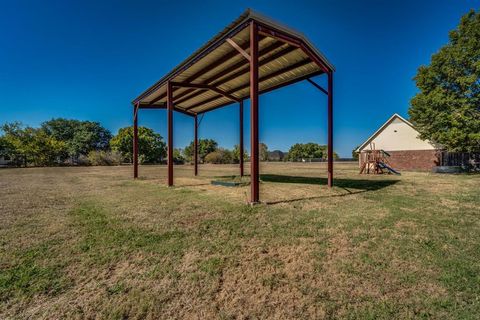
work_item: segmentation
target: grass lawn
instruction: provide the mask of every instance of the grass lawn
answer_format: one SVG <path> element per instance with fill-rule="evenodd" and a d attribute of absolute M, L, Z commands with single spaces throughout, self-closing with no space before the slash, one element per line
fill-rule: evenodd
<path fill-rule="evenodd" d="M 130 167 L 0 169 L 0 319 L 123 318 L 244 319 L 266 318 L 281 319 L 333 318 L 388 319 L 397 318 L 478 319 L 480 312 L 480 175 L 445 175 L 405 172 L 400 176 L 360 176 L 354 164 L 337 164 L 335 187 L 330 191 L 326 186 L 326 169 L 324 164 L 272 164 L 262 164 L 261 199 L 267 203 L 252 207 L 245 205 L 249 194 L 249 186 L 231 188 L 209 184 L 213 177 L 235 175 L 238 171 L 235 166 L 200 166 L 201 176 L 194 179 L 192 166 L 176 166 L 175 188 L 165 187 L 166 171 L 165 166 L 145 166 L 140 168 L 141 179 L 132 181 Z"/>

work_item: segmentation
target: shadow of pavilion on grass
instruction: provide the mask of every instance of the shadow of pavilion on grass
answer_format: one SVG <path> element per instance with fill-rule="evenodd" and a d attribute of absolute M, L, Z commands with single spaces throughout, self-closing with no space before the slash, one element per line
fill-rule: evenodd
<path fill-rule="evenodd" d="M 391 179 L 387 180 L 379 180 L 357 179 L 334 178 L 334 186 L 347 189 L 353 189 L 367 191 L 373 191 L 378 190 L 395 184 L 400 181 L 398 180 Z M 269 174 L 260 174 L 260 180 L 265 182 L 284 183 L 307 184 L 320 185 L 327 185 L 327 178 L 319 177 L 290 176 L 285 175 Z"/>
<path fill-rule="evenodd" d="M 312 200 L 333 197 L 342 197 L 350 195 L 379 190 L 398 183 L 401 180 L 395 179 L 378 180 L 374 179 L 360 179 L 338 178 L 334 178 L 334 187 L 336 187 L 344 190 L 346 192 L 331 194 L 332 193 L 315 196 L 309 196 L 292 199 L 287 199 L 276 201 L 268 201 L 263 203 L 268 204 L 288 203 L 305 200 Z M 260 182 L 279 183 L 283 183 L 317 185 L 327 185 L 327 178 L 318 177 L 293 176 L 273 174 L 260 174 Z M 216 179 L 238 179 L 246 181 L 249 181 L 250 175 L 246 175 L 241 178 L 237 176 L 217 176 Z"/>
<path fill-rule="evenodd" d="M 342 178 L 334 178 L 334 186 L 342 189 L 346 192 L 342 193 L 305 197 L 275 201 L 269 201 L 265 204 L 270 204 L 289 203 L 306 200 L 313 200 L 332 197 L 342 197 L 350 195 L 379 190 L 395 184 L 400 181 L 391 179 L 387 180 L 350 179 Z M 284 183 L 300 184 L 321 185 L 327 185 L 327 178 L 314 177 L 292 176 L 269 174 L 264 174 L 260 175 L 262 182 Z"/>

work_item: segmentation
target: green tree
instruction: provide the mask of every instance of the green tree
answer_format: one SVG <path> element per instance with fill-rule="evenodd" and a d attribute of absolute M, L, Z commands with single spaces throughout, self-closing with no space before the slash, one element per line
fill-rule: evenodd
<path fill-rule="evenodd" d="M 205 159 L 206 155 L 218 149 L 218 144 L 215 140 L 211 139 L 199 139 L 198 142 L 198 153 L 199 161 L 201 162 L 205 162 Z M 184 150 L 184 155 L 187 161 L 193 162 L 194 144 L 192 140 L 191 142 Z"/>
<path fill-rule="evenodd" d="M 21 123 L 15 122 L 17 123 L 7 123 L 2 126 L 2 130 L 5 134 L 2 138 L 3 144 L 8 147 L 13 154 L 21 154 L 27 157 L 28 161 L 36 166 L 42 166 L 59 164 L 63 155 L 67 152 L 67 149 L 65 143 L 56 139 L 50 135 L 45 130 L 28 127 L 24 127 Z"/>
<path fill-rule="evenodd" d="M 449 33 L 449 43 L 432 56 L 430 65 L 420 67 L 414 79 L 420 92 L 413 97 L 409 111 L 410 119 L 415 125 L 422 139 L 428 139 L 441 145 L 449 151 L 480 151 L 480 14 L 472 10 L 462 18 L 458 28 Z"/>
<path fill-rule="evenodd" d="M 322 159 L 327 160 L 328 154 L 327 150 L 327 146 L 323 145 L 320 145 L 316 143 L 308 143 L 304 144 L 298 143 L 291 147 L 289 151 L 287 156 L 289 161 L 300 161 L 303 159 Z M 334 159 L 338 159 L 338 155 L 334 151 L 333 155 Z"/>
<path fill-rule="evenodd" d="M 0 136 L 0 156 L 8 155 L 12 154 L 14 149 L 10 142 L 8 141 L 6 137 L 2 136 Z"/>
<path fill-rule="evenodd" d="M 10 165 L 15 166 L 20 166 L 25 164 L 25 160 L 24 155 L 18 153 L 15 149 L 15 148 L 7 137 L 3 136 L 0 136 L 0 157 L 4 157 L 5 159 L 9 159 L 9 161 Z"/>
<path fill-rule="evenodd" d="M 81 122 L 77 120 L 72 120 L 61 118 L 56 118 L 42 123 L 41 126 L 47 133 L 55 138 L 60 141 L 69 141 L 73 139 L 75 132 Z"/>
<path fill-rule="evenodd" d="M 262 143 L 259 143 L 259 160 L 262 161 L 268 161 L 268 146 L 264 143 L 260 142 Z"/>
<path fill-rule="evenodd" d="M 166 146 L 160 134 L 156 133 L 151 129 L 146 127 L 140 126 L 138 129 L 138 136 L 139 158 L 142 163 L 156 163 L 161 162 L 166 155 Z M 110 141 L 110 145 L 113 150 L 121 153 L 126 161 L 133 162 L 133 126 L 129 127 L 121 128 L 116 135 Z"/>
<path fill-rule="evenodd" d="M 323 158 L 325 147 L 315 143 L 308 143 L 304 144 L 300 143 L 297 143 L 290 148 L 288 152 L 288 157 L 290 161 L 298 161 L 304 159 Z"/>
<path fill-rule="evenodd" d="M 234 147 L 232 151 L 232 159 L 234 163 L 239 163 L 240 159 L 240 152 L 239 145 L 234 145 Z M 245 161 L 248 160 L 248 155 L 244 148 L 243 156 L 243 160 Z"/>
<path fill-rule="evenodd" d="M 111 133 L 97 122 L 72 120 L 70 119 L 57 118 L 42 123 L 41 128 L 49 135 L 55 138 L 56 140 L 65 142 L 70 156 L 86 155 L 91 151 L 108 150 L 110 141 L 112 137 Z"/>

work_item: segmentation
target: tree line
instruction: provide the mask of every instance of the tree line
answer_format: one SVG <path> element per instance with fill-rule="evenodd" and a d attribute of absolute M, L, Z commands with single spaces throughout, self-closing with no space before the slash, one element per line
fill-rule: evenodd
<path fill-rule="evenodd" d="M 44 122 L 37 128 L 25 126 L 18 122 L 6 123 L 0 127 L 2 132 L 0 136 L 0 156 L 11 165 L 16 166 L 91 165 L 118 165 L 122 163 L 131 163 L 133 159 L 133 127 L 125 127 L 118 130 L 117 134 L 113 135 L 110 131 L 97 122 L 58 118 Z M 269 151 L 266 143 L 259 143 L 259 155 L 260 161 L 319 161 L 327 159 L 327 146 L 314 143 L 294 144 L 287 153 L 277 150 Z M 167 151 L 166 143 L 161 135 L 146 127 L 140 126 L 138 130 L 139 162 L 145 164 L 165 163 Z M 198 158 L 200 163 L 227 164 L 239 163 L 241 157 L 239 146 L 235 145 L 232 150 L 220 147 L 214 139 L 198 139 Z M 189 145 L 182 149 L 174 149 L 173 155 L 175 164 L 193 163 L 194 144 L 192 140 Z M 244 162 L 249 160 L 248 154 L 245 150 L 243 156 Z M 338 155 L 334 152 L 334 158 L 338 159 Z"/>
<path fill-rule="evenodd" d="M 304 144 L 298 143 L 292 146 L 287 153 L 279 150 L 268 151 L 268 146 L 264 143 L 259 143 L 259 161 L 318 161 L 327 160 L 327 146 L 314 143 L 308 143 Z M 240 157 L 240 150 L 238 145 L 235 145 L 232 150 L 218 147 L 218 143 L 212 139 L 199 139 L 198 144 L 198 157 L 200 163 L 226 164 L 231 163 L 239 163 Z M 174 153 L 175 161 L 180 163 L 193 162 L 194 145 L 193 141 L 184 149 L 177 149 Z M 243 157 L 245 161 L 249 161 L 249 155 L 244 151 Z M 338 154 L 334 153 L 334 159 L 338 159 Z"/>
<path fill-rule="evenodd" d="M 115 165 L 132 161 L 133 127 L 121 128 L 115 136 L 107 129 L 97 122 L 58 118 L 44 122 L 37 128 L 25 126 L 18 122 L 6 123 L 1 126 L 2 135 L 0 135 L 0 157 L 11 166 L 25 166 L 29 165 L 38 166 L 69 165 Z M 141 163 L 156 163 L 162 160 L 166 154 L 166 146 L 159 134 L 148 128 L 139 127 L 139 147 L 142 152 L 140 158 Z"/>

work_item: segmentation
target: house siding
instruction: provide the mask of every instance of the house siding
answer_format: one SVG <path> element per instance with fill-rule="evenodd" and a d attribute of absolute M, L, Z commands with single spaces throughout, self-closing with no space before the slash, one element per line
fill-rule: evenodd
<path fill-rule="evenodd" d="M 392 167 L 397 170 L 414 171 L 431 171 L 433 167 L 439 165 L 439 156 L 437 150 L 414 150 L 392 151 L 384 150 L 390 154 L 388 160 L 391 166 Z M 360 168 L 362 164 L 362 162 L 360 159 Z M 363 157 L 359 157 L 362 159 Z"/>
<path fill-rule="evenodd" d="M 403 120 L 397 117 L 394 117 L 378 132 L 370 139 L 368 143 L 361 148 L 360 151 L 371 149 L 380 149 L 393 151 L 414 150 L 433 150 L 437 149 L 433 144 L 428 141 L 422 140 L 419 137 L 419 133 L 409 124 Z"/>

